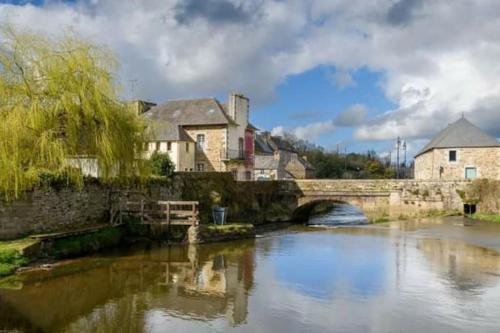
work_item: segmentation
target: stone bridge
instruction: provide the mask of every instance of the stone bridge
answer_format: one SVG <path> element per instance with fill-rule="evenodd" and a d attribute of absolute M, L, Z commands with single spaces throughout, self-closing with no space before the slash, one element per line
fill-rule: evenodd
<path fill-rule="evenodd" d="M 385 218 L 403 218 L 427 215 L 438 212 L 463 211 L 463 203 L 459 193 L 465 190 L 470 183 L 469 181 L 427 181 L 405 180 L 385 180 L 297 180 L 287 184 L 287 190 L 293 192 L 297 198 L 297 214 L 307 213 L 319 202 L 341 202 L 351 204 L 360 208 L 371 221 Z"/>

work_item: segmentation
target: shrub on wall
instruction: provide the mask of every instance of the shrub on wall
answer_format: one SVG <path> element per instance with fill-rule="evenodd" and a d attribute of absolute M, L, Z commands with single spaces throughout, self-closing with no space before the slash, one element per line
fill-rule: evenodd
<path fill-rule="evenodd" d="M 149 161 L 150 162 L 151 172 L 153 175 L 169 177 L 173 175 L 175 168 L 174 164 L 171 160 L 168 154 L 156 152 L 154 152 L 151 157 Z"/>

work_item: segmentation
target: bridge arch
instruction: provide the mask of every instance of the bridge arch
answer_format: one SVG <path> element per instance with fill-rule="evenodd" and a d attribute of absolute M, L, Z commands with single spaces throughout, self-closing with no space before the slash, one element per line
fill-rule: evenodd
<path fill-rule="evenodd" d="M 335 204 L 346 204 L 351 205 L 357 208 L 370 220 L 380 219 L 381 218 L 389 215 L 390 196 L 389 194 L 369 195 L 362 195 L 358 194 L 354 195 L 338 194 L 331 195 L 305 195 L 298 198 L 297 202 L 297 206 L 293 214 L 294 221 L 307 221 L 316 206 L 319 204 L 327 202 Z"/>

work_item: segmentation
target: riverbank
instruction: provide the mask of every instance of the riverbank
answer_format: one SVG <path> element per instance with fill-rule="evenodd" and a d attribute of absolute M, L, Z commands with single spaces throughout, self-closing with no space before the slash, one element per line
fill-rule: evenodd
<path fill-rule="evenodd" d="M 500 223 L 500 214 L 493 214 L 475 213 L 477 214 L 470 215 L 468 218 L 475 220 L 490 222 Z"/>
<path fill-rule="evenodd" d="M 84 257 L 105 249 L 140 243 L 196 244 L 209 243 L 219 243 L 251 238 L 255 238 L 257 234 L 261 234 L 289 227 L 293 223 L 285 222 L 256 225 L 246 223 L 231 223 L 223 225 L 201 225 L 193 227 L 186 231 L 178 230 L 169 230 L 169 236 L 164 228 L 156 228 L 134 223 L 129 223 L 121 226 L 96 228 L 84 232 L 69 234 L 38 235 L 10 241 L 0 241 L 0 279 L 14 274 L 17 270 L 32 266 L 36 267 L 54 264 L 64 259 Z"/>

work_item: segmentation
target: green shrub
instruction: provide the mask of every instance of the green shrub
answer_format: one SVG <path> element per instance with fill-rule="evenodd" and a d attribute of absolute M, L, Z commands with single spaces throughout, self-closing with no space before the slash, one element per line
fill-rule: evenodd
<path fill-rule="evenodd" d="M 150 161 L 151 173 L 154 175 L 160 176 L 171 177 L 175 169 L 175 167 L 168 154 L 154 152 L 150 158 L 149 163 Z"/>
<path fill-rule="evenodd" d="M 6 276 L 14 273 L 16 269 L 27 264 L 28 260 L 19 252 L 13 249 L 8 249 L 0 251 L 0 277 Z"/>

